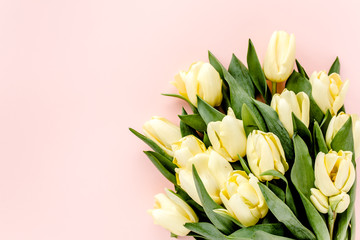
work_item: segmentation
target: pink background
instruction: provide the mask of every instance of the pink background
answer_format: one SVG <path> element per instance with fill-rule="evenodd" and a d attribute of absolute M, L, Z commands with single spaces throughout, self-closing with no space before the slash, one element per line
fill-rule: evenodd
<path fill-rule="evenodd" d="M 12 240 L 117 239 L 169 239 L 169 232 L 153 224 L 151 218 L 145 211 L 153 206 L 153 195 L 170 186 L 141 151 L 149 148 L 128 132 L 128 126 L 141 130 L 142 124 L 153 115 L 164 116 L 176 122 L 183 102 L 159 95 L 162 93 L 176 93 L 175 88 L 168 83 L 178 71 L 185 69 L 194 61 L 207 59 L 207 49 L 211 50 L 227 66 L 233 52 L 245 61 L 248 37 L 254 41 L 259 57 L 263 59 L 268 40 L 274 30 L 284 29 L 295 34 L 297 42 L 297 57 L 310 74 L 313 70 L 327 70 L 337 55 L 341 59 L 343 77 L 351 80 L 351 86 L 346 101 L 347 112 L 360 113 L 360 73 L 359 68 L 360 40 L 360 5 L 353 0 L 341 4 L 337 1 L 281 1 L 159 1 L 77 0 L 49 1 L 41 0 L 25 1 L 0 1 L 0 239 Z"/>

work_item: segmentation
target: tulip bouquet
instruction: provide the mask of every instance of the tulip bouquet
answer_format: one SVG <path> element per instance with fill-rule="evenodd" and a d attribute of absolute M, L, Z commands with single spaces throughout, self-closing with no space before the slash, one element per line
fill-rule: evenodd
<path fill-rule="evenodd" d="M 155 196 L 155 208 L 149 211 L 156 223 L 169 230 L 172 236 L 192 236 L 196 239 L 222 240 L 231 239 L 308 239 L 332 240 L 355 239 L 355 218 L 354 209 L 356 182 L 356 159 L 360 153 L 360 121 L 357 116 L 347 114 L 343 105 L 349 81 L 342 81 L 339 74 L 340 64 L 337 57 L 328 72 L 315 72 L 309 77 L 305 70 L 295 58 L 295 37 L 283 31 L 273 32 L 262 67 L 253 44 L 249 39 L 247 58 L 247 68 L 234 54 L 227 70 L 210 51 L 209 63 L 199 62 L 193 64 L 188 71 L 177 74 L 173 83 L 180 94 L 163 94 L 185 100 L 192 112 L 181 109 L 180 127 L 161 117 L 154 117 L 143 125 L 144 135 L 134 130 L 129 129 L 154 150 L 144 152 L 157 168 L 174 186 L 173 190 L 168 190 Z M 285 87 L 280 93 L 278 83 Z M 295 62 L 297 69 L 293 70 Z"/>

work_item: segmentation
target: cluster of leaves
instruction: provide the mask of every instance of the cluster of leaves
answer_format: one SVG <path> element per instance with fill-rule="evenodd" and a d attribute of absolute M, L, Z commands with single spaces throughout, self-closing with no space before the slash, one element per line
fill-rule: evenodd
<path fill-rule="evenodd" d="M 250 227 L 245 227 L 232 217 L 224 213 L 224 207 L 214 202 L 207 192 L 194 166 L 193 169 L 194 179 L 202 206 L 193 201 L 183 189 L 176 184 L 175 171 L 176 165 L 172 163 L 172 158 L 167 154 L 151 140 L 133 129 L 129 129 L 155 151 L 145 151 L 145 153 L 162 174 L 175 185 L 176 194 L 189 204 L 199 216 L 199 223 L 186 223 L 186 227 L 192 231 L 188 234 L 196 239 L 224 240 L 229 239 L 272 239 L 276 240 L 287 239 L 330 239 L 329 233 L 324 214 L 319 213 L 310 201 L 310 189 L 314 187 L 314 160 L 319 151 L 326 153 L 330 150 L 323 139 L 332 116 L 328 111 L 325 115 L 313 99 L 308 75 L 300 63 L 296 60 L 297 70 L 293 72 L 286 83 L 286 88 L 296 93 L 304 92 L 310 97 L 310 127 L 307 127 L 293 114 L 294 136 L 290 137 L 275 111 L 269 106 L 272 96 L 252 42 L 249 40 L 247 59 L 247 68 L 234 54 L 227 70 L 210 51 L 209 62 L 219 73 L 223 80 L 223 101 L 220 107 L 214 108 L 198 97 L 198 106 L 196 107 L 180 95 L 172 94 L 163 94 L 167 96 L 177 97 L 187 101 L 194 113 L 188 114 L 183 108 L 180 117 L 180 127 L 182 136 L 194 135 L 203 141 L 207 147 L 211 145 L 206 132 L 208 122 L 221 121 L 225 115 L 224 109 L 232 108 L 237 118 L 243 120 L 245 131 L 247 135 L 254 130 L 274 133 L 280 140 L 290 167 L 284 176 L 275 170 L 267 171 L 262 175 L 273 175 L 279 179 L 259 184 L 270 211 L 267 216 L 254 226 Z M 356 182 L 349 193 L 351 200 L 350 205 L 346 211 L 338 215 L 335 225 L 334 235 L 336 239 L 354 239 L 354 205 Z M 344 150 L 353 151 L 352 130 L 351 117 L 332 140 L 331 147 L 334 151 Z M 246 160 L 240 157 L 240 161 L 232 164 L 233 168 L 250 172 Z M 329 71 L 339 73 L 341 67 L 337 57 Z M 264 103 L 255 99 L 262 99 Z M 340 111 L 346 111 L 343 107 Z"/>

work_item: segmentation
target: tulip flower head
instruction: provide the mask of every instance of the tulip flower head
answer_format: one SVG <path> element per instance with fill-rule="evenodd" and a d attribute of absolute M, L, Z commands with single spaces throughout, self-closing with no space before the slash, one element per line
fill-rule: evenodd
<path fill-rule="evenodd" d="M 267 79 L 273 82 L 282 82 L 288 79 L 292 72 L 295 61 L 295 37 L 292 33 L 291 35 L 284 31 L 275 31 L 272 35 L 270 39 L 263 66 L 265 75 Z"/>
<path fill-rule="evenodd" d="M 183 226 L 186 223 L 193 223 L 198 222 L 198 217 L 190 206 L 184 201 L 170 190 L 166 189 L 164 194 L 157 194 L 155 197 L 155 204 L 154 209 L 148 211 L 153 218 L 154 219 L 154 223 L 160 225 L 171 232 L 179 236 L 185 236 L 191 231 Z"/>
<path fill-rule="evenodd" d="M 322 111 L 324 113 L 326 113 L 328 109 L 332 115 L 336 115 L 340 108 L 343 106 L 346 94 L 348 90 L 349 84 L 347 80 L 343 83 L 338 73 L 333 73 L 328 76 L 323 70 L 319 72 L 315 72 L 311 75 L 310 80 L 312 87 L 312 95 L 315 101 Z"/>
<path fill-rule="evenodd" d="M 255 176 L 251 174 L 248 177 L 244 171 L 235 170 L 231 173 L 228 179 L 225 184 L 225 187 L 221 191 L 220 195 L 221 199 L 225 206 L 227 210 L 229 215 L 233 216 L 237 220 L 246 227 L 255 225 L 259 220 L 261 218 L 265 217 L 268 211 L 268 207 L 265 200 L 263 195 L 258 185 L 258 180 Z"/>
<path fill-rule="evenodd" d="M 188 99 L 193 105 L 197 106 L 197 95 L 211 106 L 218 106 L 221 104 L 223 96 L 222 93 L 222 81 L 219 74 L 216 70 L 211 64 L 202 62 L 196 62 L 190 66 L 189 72 L 180 71 L 175 77 L 175 81 L 171 82 L 178 90 L 180 95 Z"/>
<path fill-rule="evenodd" d="M 289 167 L 286 161 L 285 154 L 283 148 L 279 139 L 276 135 L 270 132 L 266 133 L 259 130 L 255 130 L 248 135 L 246 153 L 249 166 L 251 170 L 257 178 L 261 181 L 271 181 L 274 177 L 269 175 L 261 176 L 261 174 L 269 170 L 276 170 L 283 174 L 287 171 Z"/>
<path fill-rule="evenodd" d="M 291 137 L 293 136 L 294 132 L 293 128 L 292 113 L 294 113 L 296 117 L 302 121 L 307 128 L 309 125 L 309 121 L 310 101 L 308 96 L 305 92 L 300 92 L 296 94 L 292 91 L 286 89 L 280 94 L 275 94 L 272 99 L 271 103 L 271 107 L 278 113 L 280 121 L 282 122 L 285 128 Z"/>
<path fill-rule="evenodd" d="M 224 117 L 222 121 L 210 122 L 207 127 L 207 132 L 211 143 L 215 150 L 222 155 L 228 159 L 228 161 L 233 162 L 239 159 L 238 154 L 242 157 L 244 157 L 246 153 L 246 136 L 245 131 L 243 125 L 243 121 L 236 118 L 233 110 L 229 107 L 227 116 Z"/>
<path fill-rule="evenodd" d="M 166 119 L 161 117 L 154 116 L 151 120 L 147 121 L 143 126 L 143 130 L 146 136 L 152 140 L 168 154 L 173 157 L 173 154 L 171 146 L 174 142 L 178 141 L 181 137 L 181 135 L 180 128 Z"/>

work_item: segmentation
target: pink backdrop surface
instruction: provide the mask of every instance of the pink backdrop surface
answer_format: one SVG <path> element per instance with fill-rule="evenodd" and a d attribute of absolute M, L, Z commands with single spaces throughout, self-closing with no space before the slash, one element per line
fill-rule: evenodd
<path fill-rule="evenodd" d="M 327 70 L 337 55 L 340 59 L 342 77 L 350 80 L 351 87 L 346 100 L 347 111 L 360 114 L 360 73 L 359 69 L 360 39 L 360 4 L 354 0 L 341 3 L 337 1 L 235 1 L 174 1 L 164 0 L 144 1 L 76 0 L 51 1 L 42 0 L 24 1 L 0 1 L 0 240 L 44 240 L 85 239 L 89 240 L 142 239 L 169 239 L 169 233 L 153 223 L 146 210 L 153 206 L 153 195 L 170 186 L 141 151 L 149 148 L 128 131 L 129 126 L 141 131 L 142 124 L 153 115 L 165 116 L 175 122 L 184 102 L 159 95 L 162 93 L 177 93 L 169 82 L 178 71 L 186 69 L 194 61 L 207 59 L 207 50 L 211 50 L 227 66 L 233 51 L 240 59 L 245 60 L 248 38 L 252 38 L 260 58 L 264 57 L 268 41 L 273 31 L 282 29 L 295 34 L 297 42 L 297 57 L 310 74 L 313 70 Z"/>

